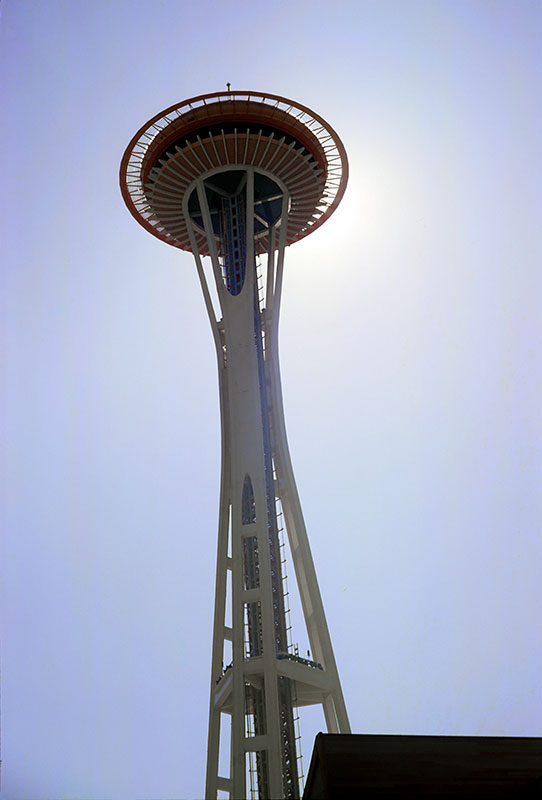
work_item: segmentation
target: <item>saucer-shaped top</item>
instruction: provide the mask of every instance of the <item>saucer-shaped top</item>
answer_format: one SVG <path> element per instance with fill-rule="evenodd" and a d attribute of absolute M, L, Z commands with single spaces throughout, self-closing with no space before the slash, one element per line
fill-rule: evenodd
<path fill-rule="evenodd" d="M 286 241 L 290 244 L 309 234 L 334 212 L 345 191 L 348 174 L 348 162 L 343 144 L 332 128 L 319 116 L 305 107 L 279 96 L 263 93 L 232 91 L 198 96 L 174 105 L 152 118 L 134 136 L 124 154 L 120 170 L 121 191 L 131 213 L 148 231 L 169 244 L 182 249 L 191 250 L 183 206 L 187 191 L 198 178 L 226 170 L 242 170 L 252 166 L 257 174 L 270 176 L 288 189 L 289 201 Z M 254 239 L 257 252 L 267 252 L 269 228 L 261 226 Z M 196 246 L 202 255 L 209 255 L 205 233 L 195 223 Z"/>

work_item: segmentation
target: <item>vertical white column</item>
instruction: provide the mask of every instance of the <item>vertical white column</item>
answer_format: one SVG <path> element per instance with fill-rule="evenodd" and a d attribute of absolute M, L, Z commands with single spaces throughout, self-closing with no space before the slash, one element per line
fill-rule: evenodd
<path fill-rule="evenodd" d="M 299 593 L 312 652 L 318 661 L 322 663 L 332 680 L 333 688 L 331 693 L 324 698 L 322 703 L 328 732 L 350 733 L 350 726 L 332 646 L 298 494 L 289 452 L 285 426 L 278 353 L 278 327 L 282 286 L 288 210 L 288 199 L 285 193 L 283 200 L 275 287 L 271 317 L 268 321 L 269 338 L 268 342 L 269 352 L 268 375 L 273 423 L 273 445 L 277 475 L 277 480 Z"/>
<path fill-rule="evenodd" d="M 228 388 L 222 349 L 222 335 L 216 318 L 195 236 L 192 221 L 188 213 L 188 195 L 186 195 L 183 210 L 195 263 L 211 325 L 216 347 L 219 383 L 221 426 L 221 483 L 220 492 L 214 617 L 211 668 L 211 679 L 205 797 L 209 800 L 216 800 L 218 788 L 221 711 L 215 704 L 216 691 L 216 682 L 221 672 L 224 654 L 228 557 L 228 545 L 231 496 L 230 441 Z M 219 268 L 215 241 L 209 226 L 206 231 L 209 248 L 214 255 L 213 272 Z M 203 186 L 199 180 L 198 193 L 201 202 L 203 189 L 203 205 L 206 210 L 206 220 L 211 222 Z"/>

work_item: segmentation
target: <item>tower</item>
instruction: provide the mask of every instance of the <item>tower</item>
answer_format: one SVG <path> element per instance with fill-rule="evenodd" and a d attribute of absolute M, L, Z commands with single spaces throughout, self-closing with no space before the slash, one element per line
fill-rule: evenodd
<path fill-rule="evenodd" d="M 222 440 L 222 459 L 206 788 L 206 798 L 216 798 L 220 789 L 234 798 L 298 798 L 300 794 L 294 714 L 298 706 L 322 704 L 328 732 L 350 732 L 349 723 L 291 464 L 285 430 L 278 357 L 278 327 L 285 247 L 311 233 L 333 213 L 345 190 L 349 168 L 344 147 L 333 129 L 319 116 L 303 106 L 279 96 L 263 93 L 231 91 L 195 96 L 154 116 L 133 137 L 121 161 L 120 186 L 129 210 L 141 225 L 164 242 L 193 253 L 215 342 L 218 362 Z M 284 581 L 282 536 L 286 532 L 312 655 L 301 659 L 289 639 L 288 611 Z M 229 775 L 219 775 L 220 727 L 231 716 Z M 218 302 L 207 281 L 203 258 L 209 257 Z"/>

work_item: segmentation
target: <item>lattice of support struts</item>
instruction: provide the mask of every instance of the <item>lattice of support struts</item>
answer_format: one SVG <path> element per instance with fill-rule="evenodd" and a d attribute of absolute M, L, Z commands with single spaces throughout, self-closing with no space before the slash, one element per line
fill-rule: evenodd
<path fill-rule="evenodd" d="M 261 314 L 263 312 L 265 305 L 265 299 L 263 279 L 263 268 L 261 258 L 255 254 L 256 274 L 257 295 L 258 299 L 258 307 Z M 264 343 L 265 341 L 265 332 L 262 325 L 262 337 Z M 265 343 L 263 347 L 265 358 Z"/>
<path fill-rule="evenodd" d="M 237 295 L 241 290 L 245 279 L 246 261 L 246 223 L 245 202 L 243 194 L 237 194 L 232 197 L 222 197 L 221 232 L 221 238 L 223 245 L 222 259 L 223 263 L 223 277 L 228 289 L 233 295 Z"/>
<path fill-rule="evenodd" d="M 299 791 L 301 797 L 304 787 L 304 778 L 303 759 L 301 745 L 301 734 L 300 719 L 295 682 L 292 682 L 292 695 L 294 711 L 295 739 L 296 739 L 297 767 L 299 783 Z"/>
<path fill-rule="evenodd" d="M 293 652 L 291 615 L 289 599 L 290 595 L 288 585 L 288 574 L 286 568 L 287 564 L 284 534 L 284 517 L 280 498 L 276 497 L 275 499 L 277 524 L 281 557 L 282 578 L 284 602 L 284 610 L 286 626 L 287 642 L 287 652 Z"/>

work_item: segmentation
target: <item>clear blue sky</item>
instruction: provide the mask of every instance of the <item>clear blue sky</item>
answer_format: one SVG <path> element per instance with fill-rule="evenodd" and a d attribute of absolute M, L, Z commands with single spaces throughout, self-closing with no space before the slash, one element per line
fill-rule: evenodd
<path fill-rule="evenodd" d="M 117 173 L 123 150 L 136 129 L 154 113 L 191 95 L 232 87 L 277 92 L 312 107 L 337 129 L 349 153 L 352 177 L 343 203 L 327 225 L 288 250 L 280 340 L 286 414 L 294 467 L 354 732 L 542 735 L 541 343 L 541 95 L 542 7 L 539 1 L 281 2 L 270 4 L 115 0 L 7 0 L 0 7 L 0 66 L 4 109 L 1 200 L 4 447 L 2 574 L 2 800 L 201 798 L 204 782 L 219 475 L 218 393 L 213 343 L 191 256 L 160 243 L 136 224 L 120 200 Z M 308 720 L 303 750 L 308 761 L 317 720 Z"/>

